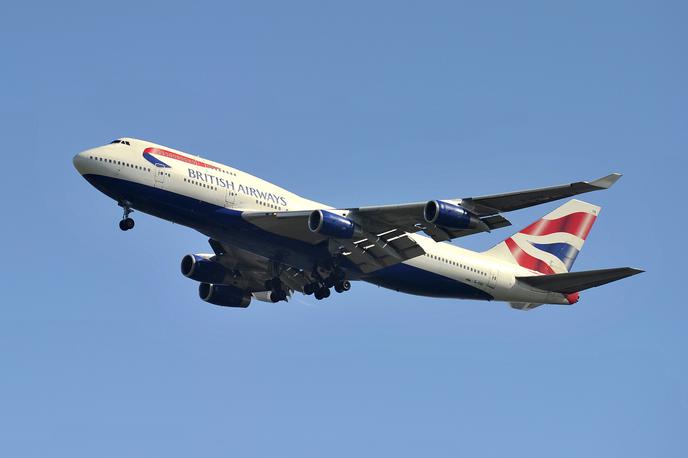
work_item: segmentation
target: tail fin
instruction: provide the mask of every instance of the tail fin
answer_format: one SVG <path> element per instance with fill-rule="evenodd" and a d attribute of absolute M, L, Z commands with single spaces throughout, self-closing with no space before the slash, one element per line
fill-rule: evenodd
<path fill-rule="evenodd" d="M 574 199 L 567 202 L 542 218 L 485 252 L 484 254 L 545 274 L 552 274 L 569 272 L 589 233 L 600 211 L 600 207 L 578 200 Z"/>

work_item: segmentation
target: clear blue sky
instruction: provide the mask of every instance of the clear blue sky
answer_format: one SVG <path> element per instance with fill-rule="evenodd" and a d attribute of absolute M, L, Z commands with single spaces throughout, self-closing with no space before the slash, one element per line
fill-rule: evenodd
<path fill-rule="evenodd" d="M 3 6 L 0 123 L 3 146 L 2 303 L 0 321 L 0 455 L 10 457 L 214 457 L 484 456 L 489 457 L 688 456 L 688 347 L 685 266 L 688 39 L 686 2 L 299 2 L 147 3 L 121 2 L 10 2 Z M 118 231 L 119 207 L 88 185 L 71 166 L 74 153 L 124 135 L 148 139 L 236 166 L 312 198 L 340 206 L 390 203 L 491 193 L 593 178 L 618 170 L 626 175 L 612 190 L 585 196 L 604 210 L 574 268 L 583 269 L 630 265 L 648 270 L 640 276 L 585 293 L 574 307 L 544 307 L 528 313 L 513 311 L 506 304 L 417 298 L 357 283 L 351 292 L 320 303 L 304 297 L 287 304 L 254 303 L 248 310 L 221 309 L 199 301 L 195 283 L 180 276 L 178 264 L 184 253 L 209 251 L 203 235 L 139 213 L 134 232 Z M 483 250 L 512 232 L 508 229 L 458 241 L 466 247 Z M 515 226 L 522 227 L 555 207 L 548 205 L 509 214 Z"/>

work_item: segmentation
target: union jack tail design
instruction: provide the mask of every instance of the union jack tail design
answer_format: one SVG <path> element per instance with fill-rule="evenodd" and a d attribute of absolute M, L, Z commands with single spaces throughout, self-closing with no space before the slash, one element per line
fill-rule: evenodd
<path fill-rule="evenodd" d="M 573 199 L 564 204 L 542 218 L 485 252 L 485 254 L 510 262 L 543 274 L 551 274 L 569 272 L 587 237 L 600 211 L 600 207 L 578 200 Z"/>

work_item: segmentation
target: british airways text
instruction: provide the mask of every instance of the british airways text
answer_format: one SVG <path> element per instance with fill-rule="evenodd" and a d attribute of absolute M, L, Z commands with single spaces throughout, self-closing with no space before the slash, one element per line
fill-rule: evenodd
<path fill-rule="evenodd" d="M 245 186 L 241 184 L 237 185 L 232 181 L 210 174 L 194 170 L 189 168 L 188 173 L 190 178 L 196 180 L 205 182 L 215 186 L 230 189 L 238 193 L 272 202 L 278 205 L 286 207 L 287 206 L 287 202 L 285 198 L 272 193 L 266 192 L 250 186 Z"/>

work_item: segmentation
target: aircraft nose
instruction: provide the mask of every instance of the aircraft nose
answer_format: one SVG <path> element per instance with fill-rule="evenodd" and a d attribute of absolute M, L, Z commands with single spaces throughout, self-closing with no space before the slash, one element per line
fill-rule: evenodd
<path fill-rule="evenodd" d="M 74 156 L 73 161 L 74 166 L 79 173 L 83 175 L 85 166 L 87 159 L 88 150 L 79 153 Z"/>

